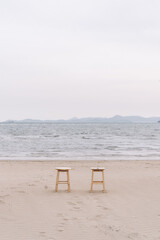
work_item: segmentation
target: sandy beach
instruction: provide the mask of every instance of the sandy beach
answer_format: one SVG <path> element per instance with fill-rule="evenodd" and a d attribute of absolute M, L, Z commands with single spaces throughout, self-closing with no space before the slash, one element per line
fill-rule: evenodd
<path fill-rule="evenodd" d="M 139 239 L 160 240 L 160 161 L 99 161 L 101 162 L 92 161 L 0 161 L 0 239 L 5 240 L 38 240 L 84 239 L 98 240 L 96 239 L 111 240 Z M 55 166 L 67 166 L 73 168 L 70 172 L 71 186 L 71 193 L 66 192 L 66 186 L 61 185 L 57 194 L 55 190 L 56 173 Z M 101 192 L 102 186 L 100 185 L 94 186 L 94 192 L 90 194 L 91 173 L 90 166 L 101 166 L 105 167 L 105 173 L 106 193 Z"/>

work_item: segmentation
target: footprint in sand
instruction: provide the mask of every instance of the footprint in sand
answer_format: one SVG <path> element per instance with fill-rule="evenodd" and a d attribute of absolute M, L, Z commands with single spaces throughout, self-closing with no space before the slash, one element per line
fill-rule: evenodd
<path fill-rule="evenodd" d="M 78 210 L 80 209 L 80 206 L 76 203 L 72 202 L 68 202 L 69 205 L 73 207 L 71 210 L 75 210 L 73 209 Z"/>
<path fill-rule="evenodd" d="M 0 195 L 1 198 L 8 197 L 11 195 L 7 194 L 5 195 Z"/>
<path fill-rule="evenodd" d="M 0 200 L 0 204 L 4 204 L 6 203 L 2 200 Z"/>
<path fill-rule="evenodd" d="M 138 233 L 132 233 L 128 235 L 129 240 L 130 239 L 134 239 L 133 240 L 138 238 Z"/>
<path fill-rule="evenodd" d="M 70 205 L 76 205 L 76 203 L 72 202 L 66 202 Z"/>
<path fill-rule="evenodd" d="M 58 228 L 58 229 L 59 232 L 63 232 L 64 230 L 64 226 L 63 225 L 59 225 Z"/>
<path fill-rule="evenodd" d="M 77 210 L 81 209 L 80 208 L 79 206 L 74 206 L 73 208 Z"/>
<path fill-rule="evenodd" d="M 38 233 L 42 236 L 45 236 L 46 232 L 40 232 Z"/>
<path fill-rule="evenodd" d="M 106 207 L 102 207 L 103 210 L 108 210 L 108 208 Z"/>
<path fill-rule="evenodd" d="M 97 207 L 102 209 L 103 210 L 108 210 L 108 208 L 100 205 L 97 206 Z"/>
<path fill-rule="evenodd" d="M 21 190 L 15 192 L 23 193 L 27 193 L 25 191 Z"/>
<path fill-rule="evenodd" d="M 77 203 L 79 204 L 83 204 L 83 201 L 78 201 Z"/>

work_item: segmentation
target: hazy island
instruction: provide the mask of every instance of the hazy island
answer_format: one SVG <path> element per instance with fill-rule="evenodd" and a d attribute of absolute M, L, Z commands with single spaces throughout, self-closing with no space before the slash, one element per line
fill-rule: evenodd
<path fill-rule="evenodd" d="M 33 119 L 15 120 L 11 120 L 1 121 L 0 124 L 22 124 L 47 123 L 160 123 L 160 117 L 150 117 L 134 116 L 124 116 L 116 115 L 114 116 L 109 118 L 93 117 L 79 118 L 75 117 L 70 119 L 64 120 L 65 119 L 53 120 L 45 120 Z"/>

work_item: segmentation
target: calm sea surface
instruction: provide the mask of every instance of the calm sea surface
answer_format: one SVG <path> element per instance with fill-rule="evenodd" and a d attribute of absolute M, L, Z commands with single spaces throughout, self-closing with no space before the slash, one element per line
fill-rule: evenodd
<path fill-rule="evenodd" d="M 61 123 L 57 124 L 0 124 L 0 160 L 11 159 L 24 160 L 40 160 L 44 159 L 49 160 L 117 160 L 122 159 L 126 160 L 141 159 L 147 159 L 160 160 L 160 124 L 157 123 L 153 124 L 142 124 L 136 123 L 132 124 L 98 123 L 70 124 L 72 123 L 64 124 Z"/>

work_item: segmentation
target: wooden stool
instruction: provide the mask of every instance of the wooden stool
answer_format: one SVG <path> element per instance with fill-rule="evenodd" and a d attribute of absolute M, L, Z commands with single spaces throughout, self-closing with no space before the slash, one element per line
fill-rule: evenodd
<path fill-rule="evenodd" d="M 104 177 L 104 172 L 105 168 L 101 167 L 93 167 L 91 168 L 92 172 L 91 185 L 91 193 L 93 190 L 93 184 L 103 184 L 103 192 L 105 192 L 105 188 Z M 100 181 L 94 181 L 94 172 L 101 172 L 102 174 L 102 180 Z"/>
<path fill-rule="evenodd" d="M 70 183 L 69 174 L 69 170 L 71 170 L 71 168 L 67 167 L 58 167 L 56 168 L 57 172 L 56 185 L 55 190 L 57 193 L 58 189 L 58 184 L 68 184 L 68 192 L 70 192 Z M 67 174 L 67 181 L 59 181 L 59 178 L 60 172 L 66 172 Z"/>

